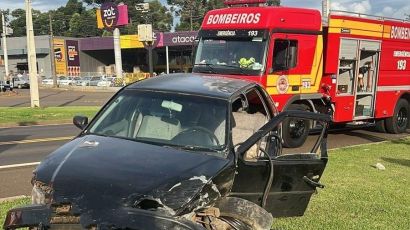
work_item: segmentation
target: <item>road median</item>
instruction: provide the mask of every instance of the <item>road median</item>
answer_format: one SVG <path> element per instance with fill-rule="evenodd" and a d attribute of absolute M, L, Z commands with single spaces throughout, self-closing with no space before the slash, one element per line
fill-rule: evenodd
<path fill-rule="evenodd" d="M 82 115 L 87 116 L 91 118 L 95 115 L 100 108 L 99 106 L 69 106 L 67 107 L 56 107 L 36 108 L 4 107 L 0 107 L 0 127 L 26 126 L 39 125 L 62 124 L 72 123 L 72 118 L 76 115 Z"/>

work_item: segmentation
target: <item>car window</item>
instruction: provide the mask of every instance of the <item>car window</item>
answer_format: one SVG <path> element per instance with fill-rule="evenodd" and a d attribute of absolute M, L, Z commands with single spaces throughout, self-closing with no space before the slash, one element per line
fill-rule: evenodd
<path fill-rule="evenodd" d="M 239 98 L 235 100 L 232 104 L 232 142 L 234 146 L 240 145 L 241 143 L 245 141 L 265 124 L 266 124 L 269 119 L 269 116 L 265 105 L 259 93 L 255 88 L 246 94 L 246 100 L 243 98 Z M 255 160 L 260 157 L 260 153 L 259 148 L 264 143 L 260 142 L 249 149 L 245 155 L 244 158 L 248 160 Z"/>
<path fill-rule="evenodd" d="M 96 119 L 89 129 L 89 133 L 122 138 L 163 146 L 177 147 L 194 151 L 207 149 L 212 152 L 220 152 L 226 147 L 226 134 L 227 102 L 221 99 L 216 99 L 190 95 L 182 95 L 174 93 L 154 92 L 150 92 L 134 90 L 125 90 L 113 100 L 110 103 Z"/>

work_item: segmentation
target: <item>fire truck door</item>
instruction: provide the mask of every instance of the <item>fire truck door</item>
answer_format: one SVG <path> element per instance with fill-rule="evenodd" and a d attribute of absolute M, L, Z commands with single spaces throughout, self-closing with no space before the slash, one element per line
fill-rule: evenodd
<path fill-rule="evenodd" d="M 348 38 L 342 38 L 339 53 L 339 63 L 337 80 L 336 111 L 340 111 L 335 114 L 336 121 L 347 121 L 364 119 L 373 117 L 374 115 L 375 87 L 377 82 L 377 76 L 379 61 L 380 42 L 376 41 L 360 40 Z"/>
<path fill-rule="evenodd" d="M 355 85 L 354 89 L 355 93 L 355 107 L 354 120 L 358 120 L 363 119 L 370 118 L 374 117 L 374 110 L 375 94 L 379 64 L 379 60 L 380 42 L 376 41 L 371 41 L 361 40 L 360 42 L 359 40 L 360 48 L 358 51 L 359 58 L 358 61 L 358 65 L 356 71 L 357 76 Z"/>

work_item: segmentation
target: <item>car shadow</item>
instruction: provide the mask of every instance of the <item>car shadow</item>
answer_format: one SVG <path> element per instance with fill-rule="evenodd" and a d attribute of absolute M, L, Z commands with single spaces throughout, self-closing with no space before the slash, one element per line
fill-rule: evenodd
<path fill-rule="evenodd" d="M 19 125 L 17 126 L 27 126 L 38 125 L 39 123 L 35 121 L 24 121 L 16 123 Z"/>
<path fill-rule="evenodd" d="M 61 91 L 54 93 L 50 94 L 40 97 L 40 99 L 42 99 L 53 96 L 63 93 L 63 91 Z M 11 107 L 16 107 L 27 104 L 30 104 L 30 101 L 26 101 L 24 102 L 19 103 L 12 105 L 9 106 Z"/>
<path fill-rule="evenodd" d="M 71 100 L 60 105 L 57 107 L 63 107 L 75 102 L 80 100 L 86 96 L 84 95 L 82 95 L 73 100 Z"/>
<path fill-rule="evenodd" d="M 392 158 L 382 157 L 381 159 L 384 161 L 391 163 L 396 164 L 407 167 L 410 167 L 410 160 L 406 159 L 396 159 Z"/>
<path fill-rule="evenodd" d="M 388 139 L 380 137 L 373 135 L 365 133 L 353 131 L 349 131 L 347 132 L 343 132 L 343 134 L 348 136 L 357 137 L 368 141 L 375 142 L 380 142 L 385 141 Z"/>

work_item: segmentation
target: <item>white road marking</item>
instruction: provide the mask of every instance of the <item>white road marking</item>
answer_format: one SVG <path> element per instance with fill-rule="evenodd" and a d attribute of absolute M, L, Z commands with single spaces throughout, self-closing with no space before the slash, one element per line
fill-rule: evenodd
<path fill-rule="evenodd" d="M 34 166 L 38 165 L 42 162 L 31 162 L 27 163 L 14 164 L 10 165 L 2 165 L 0 166 L 0 170 L 4 169 L 17 168 L 21 167 Z"/>
<path fill-rule="evenodd" d="M 59 137 L 45 138 L 36 139 L 22 140 L 8 141 L 4 142 L 0 142 L 0 146 L 5 145 L 21 144 L 34 143 L 45 142 L 56 141 L 69 140 L 75 137 L 73 136 L 67 136 L 63 137 Z"/>

